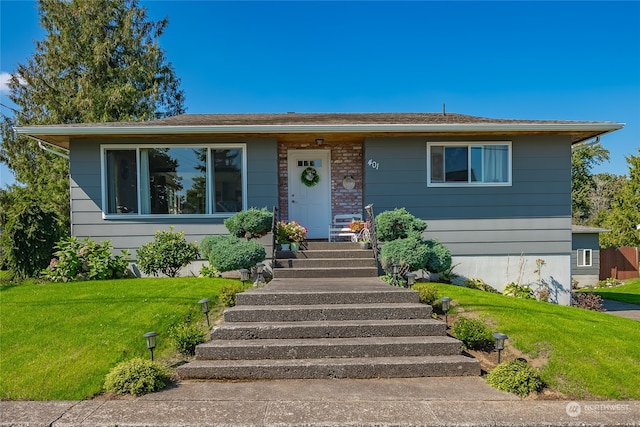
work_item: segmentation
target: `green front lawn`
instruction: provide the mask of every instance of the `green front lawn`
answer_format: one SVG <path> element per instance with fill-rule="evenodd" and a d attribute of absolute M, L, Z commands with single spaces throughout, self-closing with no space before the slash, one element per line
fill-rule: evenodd
<path fill-rule="evenodd" d="M 636 279 L 631 279 L 627 281 L 622 285 L 609 288 L 594 288 L 592 291 L 603 298 L 613 300 L 636 304 L 640 304 L 640 278 Z"/>
<path fill-rule="evenodd" d="M 204 319 L 197 302 L 204 297 L 216 302 L 218 289 L 225 283 L 238 283 L 238 280 L 197 278 L 149 279 L 122 280 L 40 284 L 29 283 L 0 287 L 0 398 L 46 400 L 73 400 L 86 399 L 100 393 L 105 374 L 120 361 L 138 356 L 150 357 L 143 334 L 150 331 L 159 332 L 156 355 L 159 359 L 173 352 L 166 333 L 172 325 L 191 317 Z"/>
<path fill-rule="evenodd" d="M 640 388 L 637 383 L 640 376 L 640 324 L 636 321 L 604 313 L 530 300 L 523 300 L 451 285 L 433 284 L 438 288 L 440 297 L 449 296 L 466 311 L 472 311 L 485 316 L 495 327 L 494 333 L 499 331 L 508 335 L 507 346 L 514 346 L 532 358 L 542 357 L 549 360 L 541 371 L 545 381 L 559 391 L 573 397 L 580 398 L 640 399 Z"/>

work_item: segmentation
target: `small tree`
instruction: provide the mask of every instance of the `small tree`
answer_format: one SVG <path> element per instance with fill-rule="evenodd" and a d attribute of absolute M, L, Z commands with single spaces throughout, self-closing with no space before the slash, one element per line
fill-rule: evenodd
<path fill-rule="evenodd" d="M 231 217 L 227 218 L 224 223 L 231 235 L 249 240 L 255 238 L 259 238 L 271 231 L 273 219 L 273 214 L 265 208 L 260 209 L 252 208 L 247 210 L 239 212 Z"/>
<path fill-rule="evenodd" d="M 405 238 L 414 233 L 421 234 L 427 228 L 427 224 L 422 220 L 417 218 L 408 212 L 403 208 L 399 208 L 392 211 L 385 211 L 375 217 L 377 236 L 380 241 L 390 241 Z"/>
<path fill-rule="evenodd" d="M 253 267 L 257 263 L 263 261 L 266 257 L 266 252 L 263 246 L 259 243 L 255 241 L 244 241 L 235 236 L 223 235 L 209 236 L 204 239 L 201 246 L 204 254 L 214 268 L 221 272 L 236 270 L 244 268 L 249 269 Z"/>
<path fill-rule="evenodd" d="M 138 263 L 142 271 L 148 275 L 152 274 L 157 277 L 160 272 L 169 277 L 175 277 L 181 268 L 198 259 L 199 251 L 197 243 L 188 243 L 184 236 L 184 232 L 174 233 L 172 226 L 169 231 L 156 231 L 154 240 L 144 245 L 137 251 Z"/>

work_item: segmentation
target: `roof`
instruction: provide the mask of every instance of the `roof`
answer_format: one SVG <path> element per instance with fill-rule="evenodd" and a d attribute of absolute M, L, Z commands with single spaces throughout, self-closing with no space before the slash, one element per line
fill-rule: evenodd
<path fill-rule="evenodd" d="M 589 234 L 607 232 L 611 231 L 611 230 L 603 228 L 593 227 L 573 224 L 572 227 L 572 233 L 579 234 Z"/>
<path fill-rule="evenodd" d="M 569 134 L 573 144 L 622 128 L 625 124 L 612 122 L 497 119 L 450 113 L 282 113 L 278 114 L 187 114 L 150 121 L 66 124 L 16 127 L 16 133 L 34 137 L 62 148 L 68 149 L 70 139 L 97 136 L 121 137 L 128 136 L 255 134 L 272 135 L 293 133 L 354 134 L 370 135 L 393 134 L 431 135 L 436 134 L 487 134 L 536 133 Z"/>

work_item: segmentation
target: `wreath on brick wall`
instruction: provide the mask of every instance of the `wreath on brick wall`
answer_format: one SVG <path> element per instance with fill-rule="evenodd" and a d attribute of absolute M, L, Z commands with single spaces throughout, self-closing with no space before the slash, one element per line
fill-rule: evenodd
<path fill-rule="evenodd" d="M 312 167 L 308 167 L 302 172 L 301 177 L 301 179 L 302 183 L 308 187 L 310 187 L 314 186 L 319 182 L 320 178 L 318 174 L 316 169 Z"/>

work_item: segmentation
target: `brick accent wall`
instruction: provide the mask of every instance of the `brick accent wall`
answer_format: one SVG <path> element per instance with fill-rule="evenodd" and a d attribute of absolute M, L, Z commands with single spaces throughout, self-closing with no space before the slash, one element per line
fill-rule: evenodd
<path fill-rule="evenodd" d="M 294 149 L 331 149 L 331 190 L 332 198 L 331 202 L 332 216 L 338 214 L 362 213 L 363 209 L 363 141 L 344 142 L 326 143 L 321 147 L 309 142 L 279 142 L 278 147 L 279 177 L 279 209 L 281 218 L 288 219 L 288 179 L 287 170 L 288 166 L 287 151 Z M 355 187 L 350 190 L 344 189 L 342 181 L 346 175 L 351 175 L 355 180 Z"/>

